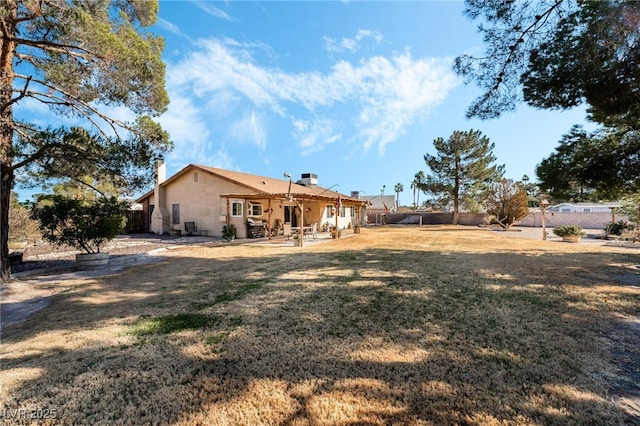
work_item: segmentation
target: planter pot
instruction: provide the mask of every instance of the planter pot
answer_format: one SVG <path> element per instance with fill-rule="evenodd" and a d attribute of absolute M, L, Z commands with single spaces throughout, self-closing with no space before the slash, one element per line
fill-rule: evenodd
<path fill-rule="evenodd" d="M 577 235 L 564 235 L 566 236 L 562 236 L 563 241 L 571 243 L 579 243 L 581 239 L 581 236 Z"/>
<path fill-rule="evenodd" d="M 89 270 L 105 268 L 107 266 L 109 259 L 109 253 L 76 254 L 76 265 L 78 270 Z"/>

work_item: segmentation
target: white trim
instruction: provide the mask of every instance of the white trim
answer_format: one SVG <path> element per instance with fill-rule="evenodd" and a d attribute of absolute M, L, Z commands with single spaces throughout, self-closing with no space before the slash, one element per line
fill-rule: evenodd
<path fill-rule="evenodd" d="M 231 200 L 231 217 L 243 217 L 243 214 L 244 204 L 242 200 Z M 238 204 L 240 205 L 240 210 L 239 214 L 234 214 L 234 205 L 235 205 Z"/>
<path fill-rule="evenodd" d="M 260 217 L 264 214 L 264 210 L 262 204 L 260 203 L 254 203 L 248 202 L 247 212 L 247 216 L 250 217 Z M 254 213 L 254 207 L 259 207 L 260 213 L 258 214 Z"/>

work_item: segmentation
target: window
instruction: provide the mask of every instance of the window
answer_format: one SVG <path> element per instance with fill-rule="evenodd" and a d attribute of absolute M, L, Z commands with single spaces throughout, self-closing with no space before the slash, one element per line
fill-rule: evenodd
<path fill-rule="evenodd" d="M 243 205 L 242 201 L 232 201 L 231 204 L 231 216 L 234 217 L 241 217 L 243 214 Z"/>
<path fill-rule="evenodd" d="M 326 210 L 326 217 L 328 218 L 332 218 L 333 216 L 333 210 L 334 206 L 332 205 L 327 205 Z"/>
<path fill-rule="evenodd" d="M 248 203 L 248 216 L 262 216 L 263 214 L 263 206 L 260 204 L 256 204 Z"/>
<path fill-rule="evenodd" d="M 175 225 L 180 224 L 180 204 L 172 204 L 172 224 Z"/>
<path fill-rule="evenodd" d="M 343 205 L 341 205 L 340 210 L 340 217 L 346 217 L 346 207 Z"/>
<path fill-rule="evenodd" d="M 583 211 L 585 213 L 590 213 L 591 211 L 591 209 L 589 208 L 584 208 Z"/>
<path fill-rule="evenodd" d="M 350 215 L 353 219 L 356 215 L 355 214 L 355 209 L 356 211 L 355 207 L 351 207 L 350 209 L 351 213 Z"/>

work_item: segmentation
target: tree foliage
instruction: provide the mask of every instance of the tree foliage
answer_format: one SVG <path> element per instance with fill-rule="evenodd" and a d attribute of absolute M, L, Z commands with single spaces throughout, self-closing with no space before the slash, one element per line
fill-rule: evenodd
<path fill-rule="evenodd" d="M 435 139 L 433 143 L 436 150 L 436 155 L 427 154 L 423 157 L 432 174 L 426 175 L 424 180 L 416 184 L 420 190 L 433 194 L 438 198 L 438 202 L 443 205 L 453 202 L 454 208 L 453 223 L 458 224 L 460 202 L 463 195 L 467 193 L 477 192 L 479 185 L 485 185 L 501 178 L 504 172 L 504 165 L 494 165 L 496 158 L 493 154 L 494 144 L 479 131 L 471 130 L 469 131 L 456 131 L 446 140 L 442 138 Z"/>
<path fill-rule="evenodd" d="M 399 205 L 399 196 L 400 194 L 404 189 L 403 185 L 401 183 L 397 183 L 394 187 L 394 192 L 396 192 L 396 206 L 398 209 Z"/>
<path fill-rule="evenodd" d="M 152 177 L 151 160 L 172 148 L 168 136 L 152 118 L 167 110 L 168 98 L 164 85 L 165 66 L 161 59 L 164 41 L 145 30 L 156 21 L 159 3 L 155 0 L 93 0 L 89 1 L 47 0 L 3 0 L 0 7 L 0 280 L 7 280 L 10 276 L 7 244 L 9 229 L 7 218 L 9 195 L 15 177 L 37 184 L 53 179 L 96 177 L 122 187 L 133 188 L 141 186 Z M 39 103 L 51 109 L 54 114 L 84 123 L 85 129 L 79 127 L 41 128 L 36 123 L 18 119 L 14 115 L 15 107 L 28 103 Z M 114 107 L 124 107 L 130 111 L 131 119 L 126 121 L 110 115 Z"/>
<path fill-rule="evenodd" d="M 456 58 L 455 70 L 468 81 L 475 81 L 484 92 L 469 108 L 467 115 L 483 118 L 497 117 L 504 111 L 513 110 L 518 102 L 523 100 L 535 107 L 549 109 L 563 109 L 586 103 L 590 106 L 589 114 L 592 119 L 608 126 L 622 124 L 636 129 L 640 124 L 640 69 L 637 65 L 640 58 L 640 3 L 635 1 L 597 1 L 543 0 L 531 2 L 466 0 L 466 13 L 471 19 L 482 21 L 479 28 L 486 44 L 486 53 L 481 56 L 462 55 Z"/>
<path fill-rule="evenodd" d="M 418 209 L 419 205 L 420 185 L 425 182 L 424 181 L 426 177 L 424 171 L 418 171 L 414 176 L 414 178 L 411 184 L 413 191 L 414 200 L 413 201 L 413 205 L 414 209 Z"/>
<path fill-rule="evenodd" d="M 528 202 L 529 207 L 539 207 L 540 194 L 540 189 L 538 184 L 532 182 L 528 175 L 524 174 L 519 183 L 523 188 L 527 194 Z"/>
<path fill-rule="evenodd" d="M 9 225 L 12 231 L 9 240 L 9 244 L 18 245 L 27 242 L 37 240 L 39 236 L 37 223 L 30 218 L 30 212 L 28 207 L 21 205 L 18 201 L 17 194 L 12 193 L 9 211 Z"/>
<path fill-rule="evenodd" d="M 517 221 L 527 216 L 529 212 L 527 191 L 520 184 L 508 179 L 504 179 L 491 185 L 487 193 L 486 206 L 487 213 L 495 217 L 501 227 L 508 229 Z"/>
<path fill-rule="evenodd" d="M 541 191 L 548 193 L 550 197 L 558 201 L 587 201 L 616 200 L 623 195 L 640 191 L 640 134 L 635 131 L 618 132 L 611 129 L 587 132 L 580 126 L 574 126 L 561 140 L 554 152 L 536 167 L 536 173 Z"/>

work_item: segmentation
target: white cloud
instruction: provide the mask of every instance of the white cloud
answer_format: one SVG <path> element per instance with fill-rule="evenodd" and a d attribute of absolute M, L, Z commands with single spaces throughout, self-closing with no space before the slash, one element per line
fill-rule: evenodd
<path fill-rule="evenodd" d="M 214 17 L 224 19 L 230 21 L 236 21 L 232 17 L 222 10 L 216 7 L 210 3 L 202 2 L 195 2 L 194 4 L 203 11 L 208 14 Z"/>
<path fill-rule="evenodd" d="M 167 112 L 160 117 L 159 121 L 162 126 L 169 134 L 171 139 L 174 143 L 174 149 L 169 156 L 173 163 L 180 164 L 185 164 L 195 162 L 202 164 L 211 164 L 215 157 L 207 154 L 209 152 L 210 138 L 210 132 L 201 111 L 191 102 L 191 100 L 170 88 L 169 93 L 171 101 Z"/>
<path fill-rule="evenodd" d="M 239 119 L 230 125 L 230 131 L 231 137 L 242 142 L 248 142 L 255 145 L 262 150 L 265 150 L 267 145 L 267 140 L 261 119 L 255 111 L 250 112 L 252 113 L 246 113 Z"/>
<path fill-rule="evenodd" d="M 302 155 L 308 155 L 321 150 L 327 145 L 335 143 L 342 138 L 342 135 L 334 132 L 332 121 L 322 117 L 309 121 L 298 119 L 292 121 L 293 131 L 292 136 L 299 141 L 298 145 L 301 149 Z"/>
<path fill-rule="evenodd" d="M 371 30 L 359 30 L 356 34 L 354 38 L 342 38 L 339 42 L 334 38 L 325 36 L 324 38 L 326 50 L 333 53 L 342 53 L 347 52 L 354 53 L 361 49 L 361 42 L 366 39 L 370 39 L 377 45 L 383 41 L 384 37 L 380 32 Z"/>
<path fill-rule="evenodd" d="M 181 31 L 178 26 L 162 18 L 158 18 L 157 25 L 167 31 L 179 36 L 186 37 Z"/>
<path fill-rule="evenodd" d="M 292 73 L 259 65 L 254 56 L 257 46 L 238 43 L 231 40 L 213 40 L 198 42 L 199 49 L 180 63 L 167 67 L 168 87 L 173 104 L 177 93 L 184 105 L 174 110 L 179 116 L 189 112 L 194 120 L 206 128 L 205 122 L 215 120 L 233 134 L 264 148 L 268 137 L 258 117 L 276 114 L 283 118 L 292 117 L 293 126 L 291 132 L 299 138 L 300 146 L 309 154 L 341 139 L 360 141 L 362 149 L 367 150 L 375 146 L 382 155 L 387 145 L 400 137 L 410 125 L 425 117 L 433 107 L 442 102 L 450 90 L 460 83 L 451 70 L 449 59 L 415 59 L 408 50 L 388 57 L 376 56 L 365 58 L 356 63 L 340 60 L 326 73 L 317 72 Z M 343 135 L 346 128 L 354 128 L 355 134 Z M 206 110 L 198 110 L 195 104 L 208 104 Z M 377 36 L 362 32 L 360 38 Z M 255 112 L 248 115 L 242 115 L 248 108 Z M 217 109 L 218 113 L 212 113 L 211 108 Z M 242 133 L 237 130 L 246 125 Z"/>

